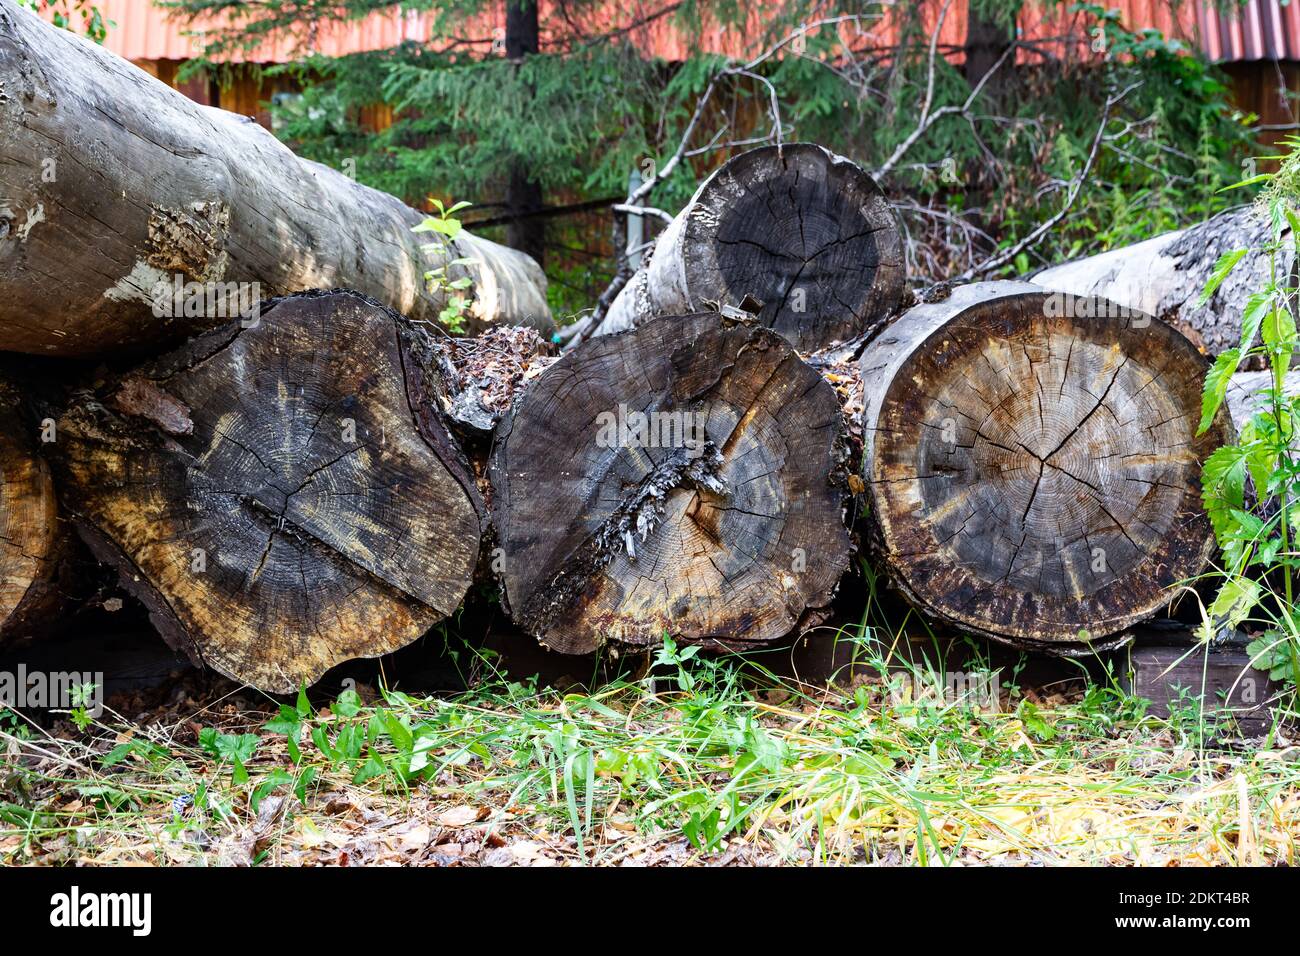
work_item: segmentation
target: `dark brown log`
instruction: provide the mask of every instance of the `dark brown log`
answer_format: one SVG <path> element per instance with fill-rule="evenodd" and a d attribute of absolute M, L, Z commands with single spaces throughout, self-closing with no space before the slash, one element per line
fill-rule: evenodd
<path fill-rule="evenodd" d="M 97 395 L 80 395 L 59 419 L 57 441 L 49 447 L 63 501 L 96 556 L 118 568 L 123 585 L 146 604 L 158 629 L 173 647 L 231 677 L 280 694 L 314 681 L 339 661 L 388 653 L 412 641 L 459 606 L 472 577 L 479 550 L 481 506 L 471 475 L 441 416 L 433 345 L 425 330 L 355 293 L 337 292 L 280 299 L 250 328 L 233 323 L 105 386 Z"/>
<path fill-rule="evenodd" d="M 18 412 L 19 396 L 16 387 L 0 380 L 0 642 L 29 637 L 33 627 L 43 626 L 46 617 L 57 607 L 59 597 L 57 575 L 60 558 L 66 551 L 63 531 L 59 523 L 56 498 L 48 467 L 37 453 L 38 436 Z"/>
<path fill-rule="evenodd" d="M 1125 307 L 1145 312 L 1179 328 L 1212 356 L 1239 345 L 1242 318 L 1250 295 L 1263 289 L 1268 281 L 1269 261 L 1261 249 L 1272 236 L 1267 216 L 1256 206 L 1243 206 L 1221 213 L 1200 224 L 1132 245 L 1039 271 L 1029 279 L 1036 285 L 1081 296 L 1098 296 Z M 1197 302 L 1221 255 L 1242 248 L 1251 250 L 1204 305 Z M 1282 275 L 1292 267 L 1289 242 L 1281 251 L 1277 268 Z"/>
<path fill-rule="evenodd" d="M 507 605 L 517 623 L 552 650 L 580 654 L 607 643 L 637 647 L 659 643 L 666 631 L 683 640 L 720 648 L 748 648 L 819 620 L 848 564 L 841 412 L 834 391 L 784 340 L 765 328 L 729 322 L 712 313 L 656 319 L 631 332 L 592 340 L 562 357 L 533 382 L 499 427 L 491 464 L 496 560 Z"/>
<path fill-rule="evenodd" d="M 1023 283 L 983 283 L 957 288 L 947 300 L 912 308 L 868 346 L 860 361 L 865 389 L 863 477 L 868 485 L 876 551 L 898 589 L 932 616 L 999 640 L 1063 653 L 1085 652 L 1170 602 L 1172 586 L 1201 572 L 1215 544 L 1200 502 L 1199 463 L 1233 434 L 1226 409 L 1206 434 L 1196 438 L 1206 361 L 1185 337 L 1163 323 L 1092 300 L 1078 303 Z"/>
<path fill-rule="evenodd" d="M 657 315 L 678 315 L 707 308 L 756 312 L 759 323 L 778 332 L 799 350 L 809 352 L 866 334 L 896 309 L 902 295 L 904 282 L 903 254 L 896 214 L 872 178 L 855 164 L 816 145 L 799 143 L 759 148 L 736 157 L 711 175 L 657 241 L 651 258 L 619 294 L 598 331 L 601 335 L 622 331 Z"/>
<path fill-rule="evenodd" d="M 428 291 L 423 273 L 451 257 L 473 260 L 471 266 L 450 266 L 450 276 L 474 279 L 471 332 L 497 322 L 553 329 L 545 294 L 545 278 L 537 264 L 522 253 L 462 233 L 449 253 L 425 254 L 427 236 L 411 232 L 422 214 L 325 166 L 300 159 L 249 118 L 199 105 L 99 46 L 47 23 L 10 0 L 0 0 L 0 350 L 67 356 L 98 356 L 107 351 L 152 349 L 224 323 L 234 312 L 172 318 L 153 306 L 158 283 L 242 284 L 265 298 L 306 289 L 345 286 L 368 294 L 417 321 L 435 321 L 447 297 Z"/>

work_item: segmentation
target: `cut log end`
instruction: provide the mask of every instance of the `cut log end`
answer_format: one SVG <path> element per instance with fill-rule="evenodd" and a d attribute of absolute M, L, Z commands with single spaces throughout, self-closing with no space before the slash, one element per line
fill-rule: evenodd
<path fill-rule="evenodd" d="M 502 424 L 490 467 L 504 594 L 517 622 L 552 650 L 585 653 L 605 643 L 637 647 L 658 644 L 666 632 L 684 641 L 735 650 L 785 635 L 826 607 L 848 562 L 849 544 L 843 521 L 844 491 L 835 476 L 842 462 L 841 421 L 835 391 L 779 337 L 764 329 L 723 322 L 713 314 L 659 318 L 630 333 L 592 340 L 557 361 L 535 382 Z"/>
<path fill-rule="evenodd" d="M 762 301 L 758 319 L 800 349 L 809 351 L 854 338 L 891 311 L 901 296 L 904 277 L 901 248 L 895 215 L 874 181 L 854 163 L 832 157 L 823 149 L 806 143 L 751 151 L 732 163 L 701 200 L 685 226 L 684 245 L 687 263 L 693 263 L 692 292 L 699 299 L 716 292 L 721 303 L 744 308 L 746 295 Z"/>
<path fill-rule="evenodd" d="M 703 183 L 687 206 L 659 238 L 649 263 L 627 284 L 614 303 L 601 331 L 618 332 L 657 316 L 710 308 L 726 312 L 749 312 L 805 354 L 855 339 L 872 331 L 896 310 L 903 293 L 905 274 L 897 216 L 873 179 L 854 163 L 813 144 L 798 143 L 754 149 L 731 160 Z"/>
<path fill-rule="evenodd" d="M 55 575 L 61 540 L 54 489 L 47 465 L 35 452 L 35 437 L 16 411 L 18 393 L 6 383 L 0 383 L 0 640 L 20 638 L 56 600 Z"/>
<path fill-rule="evenodd" d="M 60 421 L 56 454 L 63 491 L 92 549 L 119 568 L 124 584 L 144 601 L 168 642 L 231 677 L 272 692 L 288 693 L 346 659 L 377 656 L 405 645 L 457 608 L 471 580 L 478 552 L 480 517 L 476 491 L 425 388 L 421 334 L 396 315 L 356 295 L 336 293 L 282 299 L 252 328 L 232 326 L 199 340 L 114 384 L 102 402 L 89 396 L 75 403 Z"/>
<path fill-rule="evenodd" d="M 1205 435 L 1196 437 L 1205 361 L 1181 334 L 1137 312 L 1109 317 L 1101 300 L 1069 300 L 1017 283 L 985 283 L 958 289 L 947 302 L 916 308 L 885 332 L 862 356 L 862 378 L 885 382 L 867 406 L 864 468 L 884 558 L 901 589 L 933 615 L 999 639 L 1061 648 L 1111 635 L 1169 603 L 1172 585 L 1200 573 L 1213 548 L 1212 532 L 1200 504 L 1199 463 L 1232 433 L 1225 412 Z"/>

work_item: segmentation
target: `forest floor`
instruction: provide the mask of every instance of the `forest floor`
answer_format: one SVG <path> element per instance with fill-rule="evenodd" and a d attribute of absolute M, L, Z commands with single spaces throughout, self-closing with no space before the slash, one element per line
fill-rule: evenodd
<path fill-rule="evenodd" d="M 63 865 L 743 865 L 804 864 L 1005 865 L 1098 864 L 1175 866 L 1296 864 L 1300 824 L 1300 750 L 1282 729 L 1248 740 L 1193 709 L 1158 719 L 1112 681 L 1087 677 L 1038 689 L 1016 686 L 1017 672 L 999 674 L 995 694 L 956 695 L 924 664 L 899 665 L 868 630 L 838 637 L 853 642 L 859 659 L 850 679 L 817 687 L 775 676 L 753 661 L 698 656 L 669 645 L 645 671 L 589 690 L 547 688 L 494 675 L 490 659 L 467 693 L 419 697 L 360 685 L 327 704 L 281 703 L 247 690 L 171 687 L 163 700 L 144 694 L 115 698 L 96 720 L 76 713 L 47 731 L 9 714 L 0 728 L 0 863 Z"/>

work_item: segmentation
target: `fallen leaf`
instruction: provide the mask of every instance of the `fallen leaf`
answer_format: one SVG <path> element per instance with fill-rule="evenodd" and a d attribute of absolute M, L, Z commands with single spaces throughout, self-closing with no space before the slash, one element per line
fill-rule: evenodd
<path fill-rule="evenodd" d="M 485 816 L 481 808 L 466 806 L 457 806 L 444 811 L 438 816 L 438 824 L 445 827 L 460 827 L 467 826 L 480 820 Z"/>

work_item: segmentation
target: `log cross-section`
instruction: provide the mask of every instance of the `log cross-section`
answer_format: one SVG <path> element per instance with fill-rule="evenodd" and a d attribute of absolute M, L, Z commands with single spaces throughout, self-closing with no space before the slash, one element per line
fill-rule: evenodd
<path fill-rule="evenodd" d="M 1200 438 L 1196 434 L 1206 362 L 1185 337 L 1166 324 L 1095 299 L 1077 300 L 1022 283 L 983 283 L 957 288 L 947 300 L 911 309 L 865 349 L 860 366 L 867 393 L 864 417 L 864 469 L 881 558 L 899 587 L 931 615 L 994 638 L 1066 652 L 1082 651 L 1169 603 L 1172 586 L 1201 572 L 1215 544 L 1200 503 L 1199 464 L 1233 433 L 1225 411 Z"/>
<path fill-rule="evenodd" d="M 289 692 L 343 660 L 389 653 L 415 639 L 459 606 L 472 578 L 479 547 L 481 507 L 471 476 L 439 413 L 429 340 L 426 332 L 360 295 L 335 293 L 278 300 L 252 328 L 239 323 L 219 329 L 71 404 L 50 447 L 63 497 L 92 551 L 118 568 L 123 584 L 143 601 L 168 643 L 228 675 L 270 692 Z"/>
<path fill-rule="evenodd" d="M 588 652 L 607 642 L 636 648 L 658 643 L 665 634 L 719 648 L 749 648 L 813 621 L 828 604 L 848 563 L 841 413 L 834 390 L 777 335 L 758 326 L 728 323 L 712 313 L 654 319 L 632 332 L 591 340 L 557 361 L 531 385 L 499 428 L 490 469 L 500 574 L 514 619 L 550 649 L 571 653 Z"/>
<path fill-rule="evenodd" d="M 709 177 L 657 241 L 653 255 L 615 300 L 600 330 L 609 333 L 625 330 L 655 316 L 712 308 L 756 311 L 759 322 L 779 333 L 801 351 L 810 352 L 853 339 L 873 329 L 898 307 L 905 276 L 897 216 L 873 179 L 857 165 L 814 144 L 798 143 L 754 149 L 733 159 Z"/>

